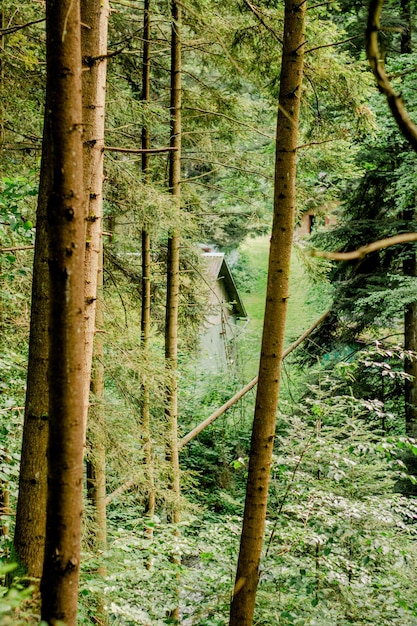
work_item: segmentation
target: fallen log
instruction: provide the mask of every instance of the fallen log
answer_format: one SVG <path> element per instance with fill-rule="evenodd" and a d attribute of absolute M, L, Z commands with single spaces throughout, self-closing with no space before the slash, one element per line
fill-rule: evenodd
<path fill-rule="evenodd" d="M 230 399 L 218 409 L 197 426 L 178 442 L 178 447 L 180 451 L 183 447 L 193 439 L 203 430 L 223 414 L 257 384 L 258 380 L 258 375 L 245 386 L 241 389 Z M 327 311 L 319 317 L 320 318 L 283 352 L 282 360 L 304 341 L 329 315 L 329 311 Z"/>
<path fill-rule="evenodd" d="M 197 426 L 178 442 L 178 449 L 180 450 L 208 426 L 224 413 L 234 404 L 256 385 L 258 381 L 258 375 L 248 383 L 248 384 L 238 391 L 235 395 Z M 308 337 L 329 315 L 329 311 L 327 311 L 319 317 L 312 326 L 307 329 L 301 336 L 284 351 L 282 358 L 284 359 Z M 106 497 L 106 505 L 110 504 L 113 500 L 134 486 L 137 482 L 135 478 L 131 478 Z"/>

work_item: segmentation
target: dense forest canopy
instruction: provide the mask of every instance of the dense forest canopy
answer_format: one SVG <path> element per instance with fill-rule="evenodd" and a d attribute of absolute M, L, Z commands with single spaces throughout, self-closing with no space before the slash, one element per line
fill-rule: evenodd
<path fill-rule="evenodd" d="M 416 625 L 417 415 L 417 244 L 405 241 L 344 262 L 317 256 L 317 251 L 348 252 L 384 238 L 417 233 L 414 130 L 407 131 L 390 104 L 403 102 L 412 121 L 417 109 L 413 3 L 387 2 L 373 31 L 372 12 L 382 10 L 378 3 L 351 2 L 176 0 L 3 0 L 0 9 L 0 624 L 198 625 L 205 626 L 380 624 Z M 377 34 L 378 64 L 368 62 L 371 35 Z"/>

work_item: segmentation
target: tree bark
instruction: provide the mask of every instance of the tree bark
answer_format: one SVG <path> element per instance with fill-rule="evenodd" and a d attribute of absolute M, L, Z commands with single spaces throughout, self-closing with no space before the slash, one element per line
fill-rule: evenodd
<path fill-rule="evenodd" d="M 169 429 L 167 457 L 170 463 L 172 498 L 172 507 L 169 517 L 174 524 L 178 525 L 180 521 L 180 478 L 178 436 L 178 318 L 179 292 L 179 234 L 176 229 L 169 237 L 167 255 L 167 286 L 165 336 L 165 358 L 168 380 L 167 384 L 166 415 Z M 174 148 L 169 154 L 169 190 L 178 209 L 180 209 L 181 149 L 181 37 L 180 29 L 181 25 L 181 5 L 174 0 L 171 0 L 171 66 L 170 111 L 171 122 L 170 133 L 170 147 Z M 178 599 L 178 605 L 170 611 L 170 616 L 174 623 L 179 623 L 179 580 L 177 589 Z M 171 556 L 173 563 L 180 565 L 180 557 L 177 553 Z M 174 533 L 179 533 L 177 528 Z"/>
<path fill-rule="evenodd" d="M 48 330 L 49 308 L 48 231 L 46 209 L 51 187 L 51 153 L 46 130 L 48 124 L 49 106 L 46 102 L 44 132 L 37 212 L 35 247 L 33 269 L 32 293 L 27 384 L 23 430 L 19 479 L 19 488 L 14 539 L 14 549 L 18 560 L 24 568 L 28 576 L 39 583 L 42 573 L 45 543 L 47 491 L 47 459 L 49 396 L 48 375 Z"/>
<path fill-rule="evenodd" d="M 41 583 L 42 619 L 50 625 L 60 620 L 68 626 L 75 626 L 76 622 L 80 560 L 83 472 L 84 426 L 83 419 L 84 397 L 84 285 L 85 209 L 83 176 L 81 24 L 79 0 L 49 0 L 46 7 L 47 61 L 47 115 L 46 136 L 51 152 L 51 187 L 47 202 L 47 215 L 49 230 L 49 282 L 50 304 L 49 329 L 49 432 L 48 455 L 48 495 L 45 556 Z"/>
<path fill-rule="evenodd" d="M 285 322 L 288 296 L 291 247 L 293 239 L 297 140 L 303 70 L 305 1 L 285 0 L 284 31 L 277 130 L 274 201 L 274 214 L 270 249 L 265 312 L 257 394 L 250 452 L 245 506 L 239 556 L 230 616 L 230 626 L 251 626 L 253 618 L 267 506 L 268 489 L 275 428 L 284 339 Z"/>
<path fill-rule="evenodd" d="M 410 437 L 417 438 L 417 362 L 415 358 L 410 359 L 406 357 L 404 361 L 404 372 L 410 376 L 410 379 L 405 379 L 404 388 L 405 412 L 406 432 Z M 405 307 L 404 316 L 404 350 L 411 351 L 417 354 L 417 302 L 412 302 Z M 415 253 L 412 252 L 410 258 L 403 262 L 403 271 L 405 276 L 410 276 L 415 278 L 417 275 L 417 262 Z M 414 461 L 412 474 L 415 472 L 415 463 Z"/>
<path fill-rule="evenodd" d="M 177 435 L 178 394 L 177 389 L 178 347 L 178 312 L 179 290 L 179 234 L 176 230 L 170 236 L 168 240 L 167 271 L 167 290 L 165 336 L 165 358 L 169 381 L 167 391 L 167 400 L 166 413 L 169 426 L 169 458 L 171 465 L 171 484 L 174 498 L 172 520 L 176 525 L 180 520 L 179 500 L 180 490 L 178 440 Z M 171 126 L 170 146 L 176 149 L 170 153 L 169 168 L 169 189 L 178 208 L 180 204 L 181 152 L 181 42 L 180 38 L 181 8 L 178 2 L 171 1 L 172 19 L 171 42 L 171 99 L 170 104 Z"/>
<path fill-rule="evenodd" d="M 141 418 L 144 440 L 144 458 L 147 474 L 148 483 L 147 488 L 148 492 L 147 496 L 146 515 L 149 519 L 153 518 L 155 510 L 155 493 L 150 416 L 150 395 L 147 369 L 149 353 L 149 342 L 151 311 L 151 256 L 150 237 L 146 223 L 142 230 L 142 295 L 141 318 L 141 344 L 146 366 L 143 378 L 142 393 Z M 151 33 L 150 10 L 150 0 L 145 0 L 144 5 L 143 51 L 142 100 L 145 104 L 150 102 L 150 70 L 151 50 L 150 43 Z M 149 173 L 150 155 L 148 151 L 150 147 L 150 138 L 148 126 L 144 124 L 142 131 L 142 168 L 144 184 L 149 184 Z M 149 526 L 148 535 L 152 537 L 152 528 Z"/>
<path fill-rule="evenodd" d="M 101 250 L 103 204 L 103 172 L 106 84 L 107 62 L 106 57 L 109 8 L 108 0 L 81 0 L 83 78 L 82 82 L 83 92 L 84 166 L 84 179 L 87 225 L 85 263 L 85 400 L 84 414 L 85 428 L 87 422 L 95 324 L 98 268 Z"/>
<path fill-rule="evenodd" d="M 401 34 L 400 42 L 401 48 L 401 53 L 412 53 L 412 17 L 411 4 L 410 0 L 400 0 L 401 12 L 401 17 L 404 23 L 403 27 L 403 31 Z"/>
<path fill-rule="evenodd" d="M 103 291 L 103 253 L 100 249 L 97 285 L 97 300 L 95 316 L 96 333 L 94 340 L 93 366 L 91 380 L 91 391 L 93 398 L 93 403 L 89 409 L 89 423 L 92 433 L 89 444 L 91 456 L 87 463 L 87 494 L 94 509 L 94 539 L 93 543 L 95 551 L 103 552 L 106 548 L 107 541 L 106 498 L 106 472 L 105 423 L 104 400 L 104 344 L 102 332 L 104 328 Z M 99 573 L 104 574 L 104 568 L 100 568 Z M 101 239 L 101 249 L 103 244 Z"/>

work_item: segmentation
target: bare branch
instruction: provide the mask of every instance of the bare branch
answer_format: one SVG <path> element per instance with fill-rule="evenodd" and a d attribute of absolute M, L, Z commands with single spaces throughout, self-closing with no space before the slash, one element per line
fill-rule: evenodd
<path fill-rule="evenodd" d="M 359 34 L 337 42 L 318 46 L 307 50 L 306 49 L 305 54 L 307 54 L 320 49 L 324 48 L 333 47 L 344 44 L 363 36 L 362 34 Z"/>
<path fill-rule="evenodd" d="M 313 5 L 307 7 L 307 11 L 334 3 L 334 0 L 331 0 L 323 2 Z"/>
<path fill-rule="evenodd" d="M 117 152 L 122 153 L 139 154 L 146 153 L 153 154 L 166 152 L 178 150 L 176 147 L 164 147 L 158 148 L 142 149 L 124 148 L 120 147 L 105 146 L 103 150 L 110 152 Z"/>
<path fill-rule="evenodd" d="M 33 25 L 44 22 L 46 18 L 40 18 L 42 19 L 35 20 L 24 24 L 12 26 L 4 29 L 0 29 L 0 36 L 9 35 Z"/>
<path fill-rule="evenodd" d="M 242 168 L 234 165 L 232 165 L 226 162 L 220 162 L 212 161 L 209 157 L 207 160 L 190 157 L 182 157 L 182 160 L 189 160 L 204 163 L 208 162 L 212 165 L 216 165 L 227 169 L 231 169 L 236 170 L 243 173 L 252 174 L 259 176 L 272 181 L 273 177 L 268 175 L 263 172 L 249 169 Z M 186 179 L 189 180 L 194 180 L 192 179 Z M 216 171 L 215 169 L 211 171 Z"/>
<path fill-rule="evenodd" d="M 331 260 L 346 261 L 364 258 L 367 254 L 399 244 L 417 241 L 417 233 L 406 233 L 376 241 L 361 247 L 356 250 L 348 252 L 330 252 L 314 249 L 310 251 L 311 256 L 315 257 L 326 258 Z"/>
<path fill-rule="evenodd" d="M 380 55 L 378 41 L 378 33 L 380 30 L 380 15 L 383 0 L 370 0 L 367 28 L 366 31 L 366 50 L 368 59 L 376 80 L 379 91 L 385 95 L 393 116 L 402 134 L 408 141 L 414 150 L 417 151 L 417 128 L 410 118 L 405 108 L 401 98 L 394 92 L 384 68 L 380 60 Z"/>
<path fill-rule="evenodd" d="M 310 147 L 311 146 L 320 145 L 338 140 L 340 138 L 331 138 L 333 139 L 329 139 L 320 141 L 315 141 L 304 144 L 301 145 L 296 147 L 295 149 L 298 150 Z"/>
<path fill-rule="evenodd" d="M 0 253 L 5 253 L 19 251 L 34 249 L 34 245 L 30 245 L 26 246 L 10 247 L 0 248 Z"/>
<path fill-rule="evenodd" d="M 222 113 L 202 109 L 193 107 L 184 107 L 188 110 L 195 111 L 202 113 L 219 117 L 226 119 L 251 130 L 273 141 L 275 140 L 275 137 L 267 134 L 252 126 Z"/>

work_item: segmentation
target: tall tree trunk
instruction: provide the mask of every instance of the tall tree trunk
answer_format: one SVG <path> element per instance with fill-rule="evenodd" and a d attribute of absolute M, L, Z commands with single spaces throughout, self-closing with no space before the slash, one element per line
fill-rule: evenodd
<path fill-rule="evenodd" d="M 230 626 L 251 626 L 253 618 L 267 506 L 268 489 L 274 438 L 284 340 L 285 323 L 289 285 L 290 260 L 294 223 L 296 160 L 296 152 L 303 69 L 305 1 L 285 0 L 285 8 L 283 46 L 277 128 L 273 227 L 270 248 L 267 289 L 258 385 L 252 435 L 244 516 L 236 578 L 230 614 Z"/>
<path fill-rule="evenodd" d="M 83 413 L 84 401 L 84 284 L 85 210 L 83 177 L 81 24 L 79 0 L 49 0 L 46 7 L 47 61 L 47 102 L 46 139 L 50 144 L 52 169 L 52 182 L 47 204 L 47 215 L 49 230 L 49 281 L 50 303 L 49 332 L 49 432 L 48 455 L 48 494 L 45 557 L 41 583 L 42 619 L 50 625 L 60 620 L 68 626 L 76 626 L 80 553 L 83 479 L 83 457 L 84 435 Z"/>
<path fill-rule="evenodd" d="M 103 168 L 105 121 L 105 106 L 107 63 L 106 59 L 109 9 L 108 0 L 81 0 L 83 78 L 84 170 L 84 189 L 86 206 L 87 224 L 85 259 L 85 331 L 86 347 L 84 381 L 84 428 L 87 429 L 87 417 L 91 416 L 93 436 L 89 442 L 91 453 L 87 462 L 87 494 L 93 506 L 94 514 L 94 543 L 96 549 L 103 551 L 106 545 L 105 470 L 105 433 L 104 398 L 103 341 L 101 333 L 103 329 L 103 304 L 102 300 L 103 262 L 102 226 L 103 218 Z M 94 396 L 94 408 L 89 412 L 90 380 L 92 392 Z M 92 372 L 93 348 L 95 352 L 94 372 Z"/>
<path fill-rule="evenodd" d="M 94 340 L 93 366 L 91 380 L 91 391 L 93 398 L 93 403 L 89 409 L 89 423 L 92 433 L 90 440 L 91 457 L 87 463 L 87 495 L 93 507 L 95 525 L 93 542 L 95 551 L 103 552 L 106 548 L 107 539 L 106 500 L 106 459 L 105 438 L 104 385 L 104 349 L 103 334 L 104 326 L 103 293 L 103 254 L 101 249 L 99 257 L 97 288 L 97 300 L 95 316 L 96 333 Z M 103 573 L 105 569 L 101 568 L 99 573 Z"/>
<path fill-rule="evenodd" d="M 45 541 L 47 490 L 47 455 L 49 399 L 48 374 L 48 331 L 49 305 L 48 234 L 46 208 L 51 189 L 51 151 L 46 131 L 49 107 L 47 103 L 46 108 L 36 224 L 35 252 L 34 256 L 27 384 L 19 479 L 19 488 L 14 539 L 14 549 L 18 560 L 23 566 L 28 576 L 32 579 L 40 581 L 43 565 Z"/>
<path fill-rule="evenodd" d="M 417 361 L 413 358 L 405 358 L 404 366 L 404 370 L 411 378 L 405 380 L 404 397 L 405 395 L 405 412 L 406 432 L 410 437 L 417 438 Z M 412 302 L 405 307 L 404 318 L 404 350 L 411 351 L 417 354 L 417 302 Z M 417 262 L 414 250 L 409 258 L 403 262 L 403 271 L 405 276 L 417 277 Z M 409 459 L 412 464 L 412 473 L 415 473 L 416 468 L 412 458 Z"/>
<path fill-rule="evenodd" d="M 85 262 L 85 339 L 86 343 L 85 356 L 85 404 L 84 411 L 85 429 L 88 415 L 90 382 L 95 326 L 95 318 L 97 295 L 97 282 L 99 261 L 101 250 L 103 204 L 103 168 L 104 146 L 106 83 L 107 63 L 106 59 L 109 7 L 108 0 L 81 0 L 82 40 L 83 78 L 82 84 L 83 90 L 84 166 L 84 181 L 87 223 Z"/>
<path fill-rule="evenodd" d="M 401 17 L 403 21 L 403 31 L 401 34 L 401 53 L 412 53 L 412 23 L 411 0 L 401 0 L 400 4 L 401 6 Z"/>
<path fill-rule="evenodd" d="M 0 145 L 4 145 L 4 123 L 5 119 L 4 100 L 4 67 L 3 62 L 5 47 L 5 38 L 3 34 L 0 37 Z M 0 28 L 3 32 L 5 25 L 5 20 L 4 13 L 1 9 L 0 14 Z"/>
<path fill-rule="evenodd" d="M 178 443 L 177 436 L 177 378 L 178 356 L 178 312 L 179 290 L 179 234 L 176 230 L 170 236 L 168 240 L 167 271 L 167 291 L 165 337 L 165 352 L 166 364 L 169 378 L 166 413 L 168 419 L 170 432 L 169 451 L 172 477 L 172 487 L 174 498 L 172 520 L 176 525 L 180 520 L 179 500 L 180 490 Z M 180 203 L 181 146 L 181 42 L 180 38 L 181 8 L 178 2 L 171 1 L 172 17 L 171 46 L 171 101 L 170 105 L 171 127 L 170 146 L 175 149 L 170 152 L 169 169 L 169 189 L 179 211 Z"/>
<path fill-rule="evenodd" d="M 168 457 L 171 472 L 172 506 L 171 521 L 177 525 L 180 521 L 180 481 L 178 435 L 178 376 L 177 372 L 178 364 L 178 315 L 179 293 L 179 234 L 176 229 L 169 237 L 168 241 L 167 262 L 167 289 L 165 335 L 165 355 L 168 378 L 167 391 L 166 414 L 169 428 Z M 170 114 L 171 118 L 170 145 L 173 149 L 169 155 L 169 189 L 178 210 L 180 209 L 181 143 L 181 42 L 180 36 L 181 18 L 181 5 L 175 1 L 171 0 L 171 17 L 172 21 L 171 36 L 171 69 Z M 169 613 L 175 624 L 179 622 L 179 604 Z M 180 558 L 178 554 L 172 554 L 173 563 L 180 564 Z M 177 591 L 179 601 L 179 585 Z"/>
<path fill-rule="evenodd" d="M 141 419 L 145 444 L 145 461 L 148 483 L 147 487 L 148 491 L 147 497 L 146 514 L 148 518 L 153 519 L 155 508 L 155 492 L 150 417 L 150 398 L 147 368 L 148 362 L 151 304 L 151 271 L 150 236 L 145 224 L 142 231 L 142 296 L 141 319 L 141 345 L 146 365 L 143 381 L 142 392 Z M 145 0 L 144 5 L 143 54 L 143 70 L 142 79 L 143 83 L 142 102 L 150 103 L 150 40 L 151 36 L 150 19 L 150 0 Z M 142 171 L 145 184 L 149 184 L 149 169 L 150 155 L 145 151 L 142 155 Z M 150 139 L 148 126 L 144 124 L 142 131 L 142 148 L 147 151 L 150 147 Z M 149 535 L 152 536 L 152 530 L 149 526 Z"/>

